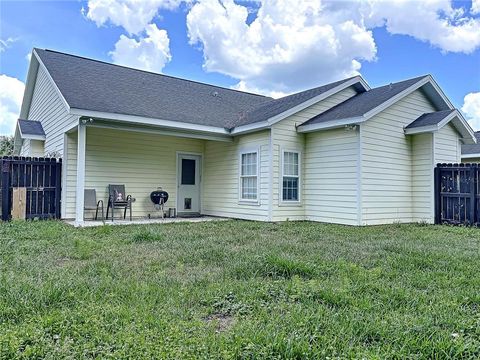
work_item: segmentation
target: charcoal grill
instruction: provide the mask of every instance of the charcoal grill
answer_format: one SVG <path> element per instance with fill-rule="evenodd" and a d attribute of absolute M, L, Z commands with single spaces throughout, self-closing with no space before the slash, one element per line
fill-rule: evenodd
<path fill-rule="evenodd" d="M 164 205 L 168 200 L 169 196 L 168 192 L 164 191 L 160 186 L 157 190 L 151 192 L 150 197 L 150 199 L 152 202 L 156 211 L 161 211 L 161 217 L 164 218 L 165 216 L 164 209 Z"/>

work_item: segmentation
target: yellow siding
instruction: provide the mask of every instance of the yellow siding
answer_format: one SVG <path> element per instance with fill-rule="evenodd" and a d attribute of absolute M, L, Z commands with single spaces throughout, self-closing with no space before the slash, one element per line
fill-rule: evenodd
<path fill-rule="evenodd" d="M 151 192 L 160 186 L 170 194 L 166 207 L 176 207 L 176 171 L 177 152 L 186 152 L 203 153 L 204 140 L 191 139 L 106 129 L 93 128 L 89 127 L 86 133 L 86 158 L 85 189 L 96 189 L 98 199 L 103 199 L 107 206 L 108 184 L 125 184 L 127 194 L 131 194 L 136 200 L 133 206 L 133 217 L 144 217 L 154 212 L 149 196 Z M 73 199 L 67 195 L 68 206 L 67 217 L 74 217 L 75 208 Z M 70 177 L 68 181 L 69 189 L 75 189 L 75 180 Z M 69 152 L 68 157 L 69 168 L 76 166 Z M 68 141 L 69 148 L 76 146 L 76 143 Z M 86 213 L 86 217 L 92 215 Z"/>
<path fill-rule="evenodd" d="M 256 220 L 268 220 L 269 182 L 269 151 L 270 131 L 264 131 L 236 137 L 232 143 L 205 141 L 204 171 L 202 213 L 208 215 L 231 217 Z M 241 150 L 251 150 L 259 149 L 260 162 L 259 177 L 259 205 L 244 204 L 239 201 L 239 154 Z"/>
<path fill-rule="evenodd" d="M 74 132 L 66 134 L 66 154 L 64 154 L 63 168 L 62 172 L 66 172 L 64 177 L 65 183 L 62 194 L 62 198 L 64 213 L 61 217 L 68 218 L 75 218 L 76 190 L 77 143 L 77 132 Z"/>
<path fill-rule="evenodd" d="M 357 130 L 347 130 L 343 128 L 331 130 L 308 133 L 306 139 L 305 164 L 304 198 L 306 217 L 309 220 L 354 225 L 358 225 L 358 199 L 357 194 L 359 134 Z"/>
<path fill-rule="evenodd" d="M 435 163 L 457 163 L 461 162 L 461 150 L 460 137 L 456 130 L 451 124 L 447 124 L 442 128 L 434 135 L 435 147 Z"/>
<path fill-rule="evenodd" d="M 66 106 L 49 78 L 43 66 L 39 66 L 38 72 L 29 112 L 28 119 L 41 122 L 46 135 L 46 139 L 44 147 L 45 154 L 52 156 L 57 156 L 61 157 L 63 154 L 63 142 L 65 130 L 77 122 L 77 117 L 68 114 Z"/>
<path fill-rule="evenodd" d="M 44 148 L 44 141 L 40 140 L 31 140 L 30 145 L 30 155 L 28 156 L 38 157 L 42 157 L 45 155 Z"/>
<path fill-rule="evenodd" d="M 375 116 L 362 125 L 361 137 L 362 155 L 362 223 L 367 225 L 397 222 L 413 222 L 414 218 L 414 210 L 412 204 L 412 136 L 404 135 L 404 127 L 424 113 L 435 111 L 433 106 L 422 92 L 417 90 Z"/>
<path fill-rule="evenodd" d="M 44 152 L 44 141 L 40 140 L 38 140 L 24 139 L 20 151 L 19 155 L 21 156 L 34 157 L 42 157 L 45 155 Z"/>
<path fill-rule="evenodd" d="M 22 156 L 30 156 L 30 139 L 24 139 L 22 143 L 22 144 L 19 155 Z"/>
<path fill-rule="evenodd" d="M 464 163 L 480 163 L 480 157 L 476 157 L 478 158 L 462 158 L 461 162 Z"/>
<path fill-rule="evenodd" d="M 277 123 L 272 126 L 273 160 L 272 219 L 274 221 L 280 221 L 288 219 L 293 220 L 301 220 L 305 218 L 305 197 L 304 186 L 306 179 L 304 172 L 306 155 L 305 142 L 305 134 L 297 133 L 296 127 L 304 122 L 338 104 L 357 94 L 353 87 L 349 87 L 285 119 Z M 301 152 L 302 158 L 301 157 L 300 181 L 301 183 L 300 204 L 294 204 L 282 203 L 281 198 L 281 158 L 282 160 L 281 152 L 290 150 Z"/>
<path fill-rule="evenodd" d="M 433 137 L 431 133 L 426 134 L 419 134 L 412 136 L 412 208 L 414 221 L 425 221 L 430 223 L 434 221 L 433 210 L 434 189 L 433 180 L 433 155 L 432 151 L 433 147 Z"/>

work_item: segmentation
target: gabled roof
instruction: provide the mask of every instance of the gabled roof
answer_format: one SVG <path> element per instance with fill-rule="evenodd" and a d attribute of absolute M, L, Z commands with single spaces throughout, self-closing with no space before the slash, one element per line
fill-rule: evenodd
<path fill-rule="evenodd" d="M 358 77 L 352 77 L 307 90 L 277 99 L 273 99 L 257 106 L 253 109 L 242 114 L 240 118 L 233 126 L 240 126 L 266 120 L 297 106 L 307 101 L 354 79 L 361 79 Z M 364 86 L 360 84 L 359 80 L 357 88 L 358 93 L 366 90 Z"/>
<path fill-rule="evenodd" d="M 303 126 L 328 122 L 343 119 L 352 119 L 361 117 L 365 114 L 392 98 L 416 83 L 427 76 L 421 76 L 415 78 L 371 89 L 371 90 L 361 93 L 316 116 L 304 123 Z"/>
<path fill-rule="evenodd" d="M 46 138 L 44 130 L 41 123 L 38 121 L 18 119 L 15 130 L 14 141 L 14 154 L 18 154 L 22 145 L 22 144 L 25 139 L 36 140 L 40 140 L 44 141 Z"/>
<path fill-rule="evenodd" d="M 474 133 L 478 143 L 474 144 L 462 145 L 461 149 L 462 157 L 463 158 L 476 157 L 480 157 L 480 131 L 478 131 Z"/>
<path fill-rule="evenodd" d="M 462 136 L 462 140 L 464 144 L 474 144 L 476 141 L 473 130 L 471 128 L 460 112 L 456 108 L 447 110 L 432 112 L 423 114 L 411 123 L 405 127 L 405 134 L 410 135 L 432 132 L 436 132 L 449 123 L 451 123 L 458 133 Z"/>
<path fill-rule="evenodd" d="M 18 119 L 18 125 L 21 137 L 24 138 L 31 138 L 36 139 L 41 138 L 45 139 L 45 133 L 42 126 L 41 122 L 37 121 L 30 120 Z"/>
<path fill-rule="evenodd" d="M 45 66 L 56 85 L 66 101 L 71 108 L 109 113 L 130 115 L 211 126 L 224 127 L 225 121 L 238 118 L 240 113 L 252 109 L 260 104 L 273 99 L 267 97 L 159 74 L 121 66 L 49 50 L 34 49 Z"/>
<path fill-rule="evenodd" d="M 268 120 L 300 105 L 317 99 L 323 94 L 341 90 L 342 85 L 349 86 L 353 84 L 358 91 L 365 91 L 369 87 L 361 77 L 350 78 L 321 86 L 278 99 L 164 75 L 121 66 L 50 50 L 34 49 L 34 53 L 46 68 L 72 114 L 117 119 L 120 115 L 147 118 L 174 124 L 184 123 L 199 126 L 198 130 L 210 130 L 206 127 L 222 129 L 228 133 L 236 127 L 258 123 Z"/>
<path fill-rule="evenodd" d="M 456 111 L 454 110 L 456 109 L 447 109 L 449 110 L 438 111 L 436 112 L 426 113 L 422 115 L 414 121 L 408 125 L 407 124 L 406 129 L 412 129 L 417 128 L 434 125 L 437 125 L 449 115 Z"/>

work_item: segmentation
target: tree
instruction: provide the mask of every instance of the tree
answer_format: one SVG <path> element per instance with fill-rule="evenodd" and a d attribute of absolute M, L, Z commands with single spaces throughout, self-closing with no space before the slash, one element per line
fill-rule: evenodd
<path fill-rule="evenodd" d="M 0 136 L 0 156 L 11 155 L 13 154 L 14 142 L 14 137 L 12 136 Z"/>

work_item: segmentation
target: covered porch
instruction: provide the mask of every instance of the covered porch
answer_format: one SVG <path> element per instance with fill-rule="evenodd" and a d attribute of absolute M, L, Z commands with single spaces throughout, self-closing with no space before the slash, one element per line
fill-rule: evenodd
<path fill-rule="evenodd" d="M 166 214 L 171 207 L 179 217 L 195 217 L 202 214 L 202 208 L 204 181 L 204 161 L 206 142 L 232 143 L 232 138 L 222 134 L 211 134 L 204 132 L 173 130 L 144 124 L 122 123 L 101 119 L 81 118 L 78 126 L 65 134 L 64 149 L 64 164 L 62 198 L 62 218 L 67 219 L 78 225 L 95 224 L 95 210 L 85 210 L 85 190 L 95 190 L 97 202 L 102 199 L 106 216 L 110 195 L 108 189 L 111 184 L 126 186 L 124 196 L 132 195 L 132 220 L 138 223 L 159 220 L 162 213 L 156 209 L 150 198 L 151 192 L 160 188 L 168 193 L 169 197 L 164 207 Z M 124 209 L 115 209 L 115 224 L 130 224 L 129 211 L 124 221 Z M 107 221 L 112 221 L 110 208 Z"/>

